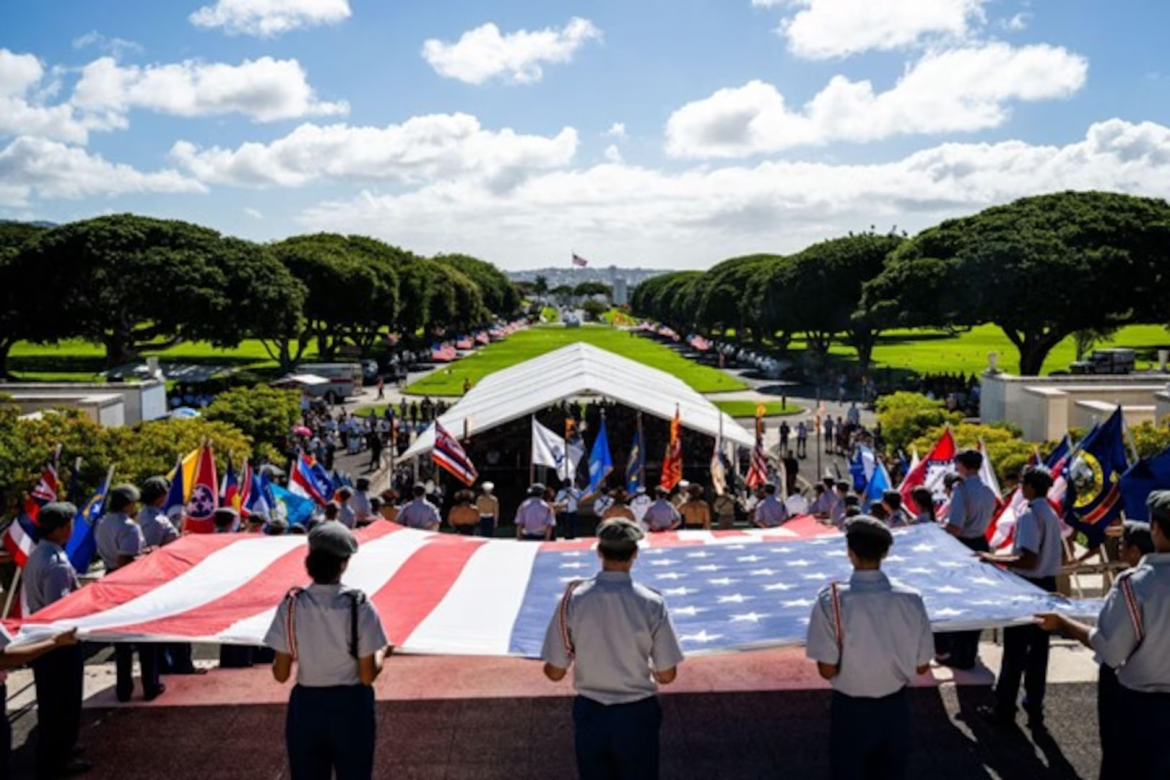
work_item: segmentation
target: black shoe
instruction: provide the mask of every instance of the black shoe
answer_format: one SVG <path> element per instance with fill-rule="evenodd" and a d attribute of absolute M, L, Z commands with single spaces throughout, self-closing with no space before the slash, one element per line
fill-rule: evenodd
<path fill-rule="evenodd" d="M 1042 711 L 1038 712 L 1029 710 L 1026 710 L 1027 714 L 1026 724 L 1028 729 L 1034 732 L 1047 732 L 1044 715 Z"/>
<path fill-rule="evenodd" d="M 116 690 L 116 696 L 117 700 L 121 703 L 126 703 L 130 701 L 132 696 L 133 691 L 125 692 L 121 690 Z"/>
<path fill-rule="evenodd" d="M 166 688 L 165 684 L 160 683 L 157 688 L 151 691 L 146 691 L 144 694 L 144 700 L 148 702 L 155 700 L 165 692 Z"/>
<path fill-rule="evenodd" d="M 983 705 L 976 707 L 976 713 L 989 723 L 998 727 L 1011 728 L 1016 728 L 1016 718 L 1014 712 L 1003 710 L 998 707 Z"/>

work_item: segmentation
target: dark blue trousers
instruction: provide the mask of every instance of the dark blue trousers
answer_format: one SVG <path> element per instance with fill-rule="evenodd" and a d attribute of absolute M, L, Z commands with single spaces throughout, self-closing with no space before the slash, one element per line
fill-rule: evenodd
<path fill-rule="evenodd" d="M 173 643 L 162 646 L 160 658 L 160 673 L 182 675 L 193 674 L 195 670 L 193 662 L 193 646 L 189 643 Z"/>
<path fill-rule="evenodd" d="M 656 695 L 630 704 L 604 705 L 579 695 L 574 702 L 573 713 L 577 762 L 580 780 L 656 780 L 659 776 L 659 735 L 662 719 L 662 712 Z"/>
<path fill-rule="evenodd" d="M 146 643 L 115 643 L 116 694 L 119 701 L 129 701 L 134 691 L 133 670 L 133 655 L 136 649 L 139 656 L 141 676 L 145 696 L 153 696 L 158 693 L 160 685 L 160 657 L 163 648 L 161 645 Z"/>
<path fill-rule="evenodd" d="M 1102 757 L 1100 780 L 1123 780 L 1124 775 L 1120 772 L 1119 761 L 1127 746 L 1120 723 L 1121 714 L 1120 707 L 1121 687 L 1114 669 L 1102 663 L 1099 673 L 1097 708 Z"/>
<path fill-rule="evenodd" d="M 911 745 L 909 698 L 904 688 L 897 693 L 881 698 L 856 698 L 834 691 L 831 700 L 830 748 L 831 776 L 834 780 L 897 780 L 907 775 Z"/>
<path fill-rule="evenodd" d="M 5 710 L 2 724 L 0 724 L 0 780 L 8 780 L 11 776 L 12 750 L 12 737 L 11 724 L 8 719 Z M 7 691 L 6 684 L 0 684 L 0 697 L 5 703 L 7 700 Z"/>
<path fill-rule="evenodd" d="M 493 538 L 495 534 L 495 518 L 491 516 L 481 516 L 479 522 L 479 536 L 486 538 Z"/>
<path fill-rule="evenodd" d="M 557 514 L 557 526 L 561 529 L 562 539 L 576 539 L 577 535 L 578 512 L 562 512 Z"/>
<path fill-rule="evenodd" d="M 78 644 L 53 650 L 32 662 L 38 709 L 38 738 L 36 752 L 37 775 L 47 777 L 53 775 L 70 760 L 79 735 L 83 694 L 84 658 L 82 646 Z"/>
<path fill-rule="evenodd" d="M 286 723 L 286 739 L 292 780 L 329 780 L 336 771 L 336 780 L 370 780 L 373 774 L 376 731 L 375 701 L 373 687 L 364 685 L 315 688 L 296 685 L 291 694 Z"/>
<path fill-rule="evenodd" d="M 1127 736 L 1127 744 L 1119 757 L 1118 765 L 1120 776 L 1130 780 L 1165 780 L 1170 777 L 1170 751 L 1166 750 L 1162 740 L 1170 731 L 1170 693 L 1142 693 L 1120 686 L 1119 698 L 1121 732 Z"/>
<path fill-rule="evenodd" d="M 1031 625 L 1006 628 L 1003 633 L 1003 655 L 1000 673 L 996 686 L 997 709 L 1000 713 L 1015 716 L 1019 690 L 1022 678 L 1025 690 L 1024 707 L 1033 720 L 1042 720 L 1050 646 L 1050 634 L 1037 626 Z M 1048 592 L 1056 592 L 1056 577 L 1038 578 L 1024 578 Z"/>

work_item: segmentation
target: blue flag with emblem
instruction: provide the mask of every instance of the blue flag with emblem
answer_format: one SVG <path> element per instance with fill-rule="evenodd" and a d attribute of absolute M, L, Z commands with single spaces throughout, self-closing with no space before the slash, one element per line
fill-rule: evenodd
<path fill-rule="evenodd" d="M 867 484 L 862 509 L 863 513 L 868 513 L 870 506 L 874 503 L 882 500 L 885 491 L 892 489 L 890 477 L 885 465 L 879 462 Z"/>
<path fill-rule="evenodd" d="M 104 513 L 105 502 L 114 476 L 114 469 L 111 468 L 102 484 L 84 507 L 80 508 L 76 517 L 72 534 L 64 550 L 75 570 L 81 575 L 87 571 L 96 553 L 96 542 L 95 533 L 96 523 Z"/>
<path fill-rule="evenodd" d="M 270 493 L 274 504 L 272 511 L 274 517 L 284 519 L 289 526 L 297 525 L 302 526 L 306 524 L 311 517 L 316 507 L 315 502 L 311 499 L 301 496 L 275 484 L 270 484 Z"/>
<path fill-rule="evenodd" d="M 626 473 L 626 483 L 628 492 L 635 493 L 642 484 L 642 477 L 645 466 L 645 451 L 642 439 L 642 432 L 640 428 L 635 431 L 627 464 Z"/>
<path fill-rule="evenodd" d="M 599 489 L 613 468 L 612 458 L 608 442 L 606 424 L 604 416 L 601 421 L 599 433 L 593 444 L 589 461 L 589 484 L 588 493 L 594 493 Z"/>
<path fill-rule="evenodd" d="M 1130 468 L 1121 478 L 1121 490 L 1126 518 L 1130 520 L 1149 522 L 1147 500 L 1151 492 L 1161 490 L 1170 490 L 1170 447 L 1161 453 L 1151 458 L 1144 458 Z"/>
<path fill-rule="evenodd" d="M 1085 535 L 1091 548 L 1104 542 L 1107 526 L 1120 515 L 1123 506 L 1120 477 L 1129 469 L 1124 440 L 1124 419 L 1119 406 L 1105 422 L 1095 427 L 1081 443 L 1066 467 L 1067 490 L 1064 503 L 1065 522 Z"/>

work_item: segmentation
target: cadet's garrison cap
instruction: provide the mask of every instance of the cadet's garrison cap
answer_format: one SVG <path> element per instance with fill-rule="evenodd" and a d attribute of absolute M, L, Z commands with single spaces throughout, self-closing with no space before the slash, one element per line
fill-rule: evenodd
<path fill-rule="evenodd" d="M 1152 521 L 1170 522 L 1170 490 L 1152 491 L 1147 500 L 1147 505 L 1151 522 Z"/>
<path fill-rule="evenodd" d="M 149 504 L 154 502 L 159 498 L 167 495 L 170 489 L 170 482 L 165 476 L 155 476 L 147 479 L 144 483 L 141 491 L 143 500 Z"/>
<path fill-rule="evenodd" d="M 1144 555 L 1154 553 L 1155 549 L 1149 523 L 1134 521 L 1126 521 L 1123 526 L 1123 538 L 1126 544 L 1135 547 Z"/>
<path fill-rule="evenodd" d="M 358 551 L 358 543 L 353 533 L 345 526 L 338 522 L 325 522 L 315 525 L 308 535 L 308 543 L 310 552 L 321 551 L 337 557 L 348 558 Z"/>
<path fill-rule="evenodd" d="M 75 517 L 78 510 L 74 504 L 66 502 L 52 502 L 39 509 L 37 523 L 38 538 L 43 538 L 54 531 L 69 524 Z"/>
<path fill-rule="evenodd" d="M 638 542 L 644 538 L 644 533 L 636 523 L 623 518 L 613 518 L 603 522 L 598 528 L 597 533 L 599 548 L 616 552 L 630 552 L 636 549 Z"/>
<path fill-rule="evenodd" d="M 544 494 L 546 488 L 544 484 L 540 483 L 535 483 L 530 486 L 529 491 L 530 496 L 540 496 Z"/>
<path fill-rule="evenodd" d="M 888 546 L 893 544 L 893 537 L 886 524 L 871 516 L 865 515 L 860 515 L 849 520 L 847 524 L 845 533 L 847 538 L 868 538 L 876 541 L 880 540 Z"/>
<path fill-rule="evenodd" d="M 967 468 L 976 469 L 980 468 L 984 459 L 983 453 L 978 450 L 969 448 L 961 451 L 955 456 L 956 463 L 966 466 Z"/>
<path fill-rule="evenodd" d="M 233 527 L 240 516 L 238 511 L 231 507 L 221 507 L 216 509 L 213 515 L 213 524 L 217 527 Z"/>
<path fill-rule="evenodd" d="M 124 506 L 140 501 L 140 493 L 137 487 L 131 484 L 121 484 L 111 489 L 109 495 L 110 502 L 117 505 Z"/>

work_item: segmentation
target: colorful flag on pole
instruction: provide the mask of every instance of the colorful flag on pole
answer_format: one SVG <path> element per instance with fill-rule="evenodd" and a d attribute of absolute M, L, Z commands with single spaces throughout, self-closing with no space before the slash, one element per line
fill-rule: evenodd
<path fill-rule="evenodd" d="M 572 263 L 575 267 L 579 267 L 584 268 L 588 266 L 589 262 L 588 260 L 574 253 L 572 255 Z"/>
<path fill-rule="evenodd" d="M 272 519 L 275 501 L 267 473 L 255 473 L 249 467 L 251 487 L 245 500 L 244 509 L 249 516 L 259 516 Z"/>
<path fill-rule="evenodd" d="M 185 510 L 187 498 L 187 491 L 185 485 L 185 470 L 183 466 L 183 457 L 179 456 L 174 470 L 170 479 L 171 485 L 163 507 L 164 512 L 171 521 L 178 528 L 182 527 L 182 518 Z"/>
<path fill-rule="evenodd" d="M 885 491 L 892 488 L 890 477 L 885 465 L 879 462 L 876 466 L 870 479 L 868 480 L 863 500 L 862 512 L 868 513 L 869 508 L 873 503 L 882 501 Z"/>
<path fill-rule="evenodd" d="M 50 460 L 45 464 L 37 484 L 26 496 L 24 503 L 24 513 L 35 523 L 41 507 L 58 499 L 59 484 L 58 471 L 60 450 L 59 446 L 54 449 Z"/>
<path fill-rule="evenodd" d="M 271 503 L 270 517 L 283 519 L 289 526 L 306 524 L 312 516 L 316 508 L 315 502 L 310 499 L 279 486 L 270 484 L 268 491 Z"/>
<path fill-rule="evenodd" d="M 676 404 L 676 411 L 670 427 L 670 437 L 665 454 L 659 486 L 671 491 L 682 479 L 684 466 L 681 435 L 681 421 L 679 408 Z"/>
<path fill-rule="evenodd" d="M 434 424 L 435 445 L 432 454 L 433 461 L 442 468 L 446 470 L 466 485 L 470 486 L 474 484 L 478 476 L 476 469 L 460 443 L 436 420 Z"/>
<path fill-rule="evenodd" d="M 1161 490 L 1170 490 L 1170 447 L 1152 458 L 1142 459 L 1131 467 L 1121 478 L 1121 489 L 1126 517 L 1130 520 L 1148 521 L 1148 513 L 1147 500 L 1151 492 Z"/>
<path fill-rule="evenodd" d="M 626 470 L 626 490 L 633 495 L 642 485 L 645 466 L 645 450 L 643 444 L 643 432 L 640 422 L 634 433 Z"/>
<path fill-rule="evenodd" d="M 302 453 L 298 455 L 293 464 L 289 481 L 289 491 L 294 494 L 310 500 L 321 506 L 327 504 L 332 498 L 335 491 L 335 486 L 330 476 L 320 464 L 310 455 Z"/>
<path fill-rule="evenodd" d="M 205 444 L 201 449 L 194 484 L 190 493 L 190 498 L 186 505 L 186 518 L 184 527 L 187 532 L 199 534 L 209 534 L 214 532 L 213 517 L 219 506 L 218 493 L 219 488 L 213 451 L 210 445 Z"/>
<path fill-rule="evenodd" d="M 220 506 L 240 509 L 238 502 L 240 486 L 230 455 L 229 456 L 226 470 L 221 487 L 219 500 Z"/>
<path fill-rule="evenodd" d="M 723 445 L 721 434 L 716 440 L 712 455 L 710 467 L 712 489 L 716 495 L 723 495 L 727 489 L 727 474 L 730 469 Z"/>
<path fill-rule="evenodd" d="M 532 443 L 531 460 L 534 465 L 539 465 L 554 469 L 559 477 L 567 471 L 567 457 L 565 441 L 549 429 L 538 422 L 532 417 Z"/>
<path fill-rule="evenodd" d="M 613 464 L 607 436 L 606 422 L 603 415 L 601 421 L 600 430 L 593 444 L 589 461 L 589 485 L 587 493 L 593 493 L 597 492 L 613 468 Z"/>
<path fill-rule="evenodd" d="M 768 462 L 762 439 L 758 438 L 753 450 L 745 483 L 749 489 L 754 490 L 763 485 L 767 482 Z"/>
<path fill-rule="evenodd" d="M 904 506 L 913 513 L 919 513 L 926 510 L 914 502 L 911 496 L 913 490 L 918 487 L 926 487 L 934 493 L 936 506 L 945 501 L 943 478 L 947 473 L 951 473 L 955 470 L 954 460 L 957 453 L 957 446 L 949 425 L 925 459 L 921 460 L 916 467 L 912 468 L 898 489 L 902 496 Z"/>
<path fill-rule="evenodd" d="M 1072 527 L 1086 535 L 1090 547 L 1098 546 L 1104 539 L 1106 528 L 1120 513 L 1123 506 L 1120 485 L 1121 475 L 1129 469 L 1124 438 L 1124 421 L 1120 405 L 1107 420 L 1092 431 L 1080 444 L 1077 451 L 1072 456 L 1066 470 L 1067 488 L 1064 504 L 1065 521 Z"/>
<path fill-rule="evenodd" d="M 76 516 L 72 535 L 64 549 L 75 570 L 80 574 L 84 574 L 89 568 L 96 553 L 96 542 L 95 531 L 97 522 L 104 513 L 106 499 L 112 484 L 116 468 L 111 466 L 105 479 L 96 492 L 84 506 L 80 508 Z"/>

